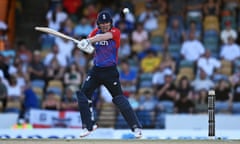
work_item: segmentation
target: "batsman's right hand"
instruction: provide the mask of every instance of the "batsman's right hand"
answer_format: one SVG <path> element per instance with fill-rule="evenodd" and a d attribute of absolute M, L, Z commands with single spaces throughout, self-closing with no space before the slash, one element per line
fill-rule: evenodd
<path fill-rule="evenodd" d="M 82 50 L 90 54 L 93 53 L 94 49 L 94 48 L 91 44 L 88 39 L 82 39 L 81 41 L 77 43 L 77 47 Z"/>

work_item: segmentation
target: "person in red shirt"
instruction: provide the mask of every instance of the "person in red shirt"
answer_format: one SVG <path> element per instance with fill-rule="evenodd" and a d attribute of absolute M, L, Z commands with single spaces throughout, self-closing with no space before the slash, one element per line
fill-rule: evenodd
<path fill-rule="evenodd" d="M 83 132 L 79 137 L 84 137 L 90 134 L 96 127 L 91 119 L 91 112 L 89 108 L 89 101 L 95 89 L 99 87 L 100 85 L 104 85 L 109 91 L 113 97 L 112 101 L 119 109 L 134 134 L 136 138 L 140 138 L 142 135 L 141 130 L 142 126 L 127 99 L 123 94 L 119 77 L 119 73 L 117 69 L 118 59 L 118 50 L 120 43 L 120 37 L 121 31 L 117 28 L 112 26 L 112 19 L 111 14 L 107 11 L 102 11 L 98 14 L 97 21 L 97 25 L 98 27 L 93 30 L 89 35 L 87 39 L 83 39 L 79 42 L 77 46 L 82 49 L 86 48 L 86 50 L 89 45 L 93 45 L 95 47 L 94 58 L 93 56 L 94 65 L 90 72 L 89 72 L 81 90 L 77 92 L 78 102 L 82 120 L 83 128 Z"/>

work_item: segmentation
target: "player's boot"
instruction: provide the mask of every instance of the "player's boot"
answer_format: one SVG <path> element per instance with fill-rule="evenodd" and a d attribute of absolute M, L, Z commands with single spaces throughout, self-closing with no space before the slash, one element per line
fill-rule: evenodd
<path fill-rule="evenodd" d="M 139 128 L 135 128 L 133 132 L 135 137 L 136 138 L 140 139 L 142 136 L 142 130 Z"/>
<path fill-rule="evenodd" d="M 88 136 L 90 134 L 92 134 L 90 133 L 94 131 L 99 127 L 95 124 L 94 123 L 92 131 L 90 131 L 86 128 L 85 127 L 80 135 L 81 138 Z"/>

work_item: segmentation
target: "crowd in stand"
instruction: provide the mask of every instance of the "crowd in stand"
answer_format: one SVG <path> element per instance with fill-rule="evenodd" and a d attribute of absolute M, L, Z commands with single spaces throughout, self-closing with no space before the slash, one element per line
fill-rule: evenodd
<path fill-rule="evenodd" d="M 76 0 L 76 5 L 70 4 L 68 0 L 63 0 L 57 3 L 50 3 L 49 10 L 46 14 L 46 26 L 79 39 L 85 38 L 95 26 L 95 21 L 99 10 L 105 9 L 110 11 L 113 17 L 113 25 L 121 30 L 121 43 L 119 51 L 119 62 L 120 78 L 124 93 L 142 121 L 144 127 L 150 127 L 163 128 L 164 114 L 169 113 L 194 114 L 207 113 L 207 98 L 209 90 L 214 89 L 216 93 L 216 113 L 223 113 L 240 114 L 240 56 L 239 37 L 240 15 L 239 0 L 152 0 L 111 2 L 108 7 L 93 1 L 86 1 Z M 91 56 L 79 50 L 72 41 L 46 34 L 42 34 L 39 38 L 40 50 L 31 51 L 23 41 L 18 42 L 16 49 L 1 48 L 0 63 L 0 76 L 1 108 L 2 112 L 16 112 L 21 114 L 32 108 L 37 108 L 53 110 L 78 110 L 77 101 L 75 93 L 84 80 L 89 67 L 92 65 Z M 95 94 L 95 106 L 100 112 L 102 103 L 110 103 L 111 99 L 107 90 L 101 86 Z M 5 40 L 4 29 L 0 26 L 0 41 Z M 125 13 L 121 10 L 127 6 L 131 12 Z M 116 123 L 123 118 L 117 114 Z M 118 124 L 115 128 L 124 128 L 123 124 Z M 16 106 L 15 102 L 22 102 Z"/>

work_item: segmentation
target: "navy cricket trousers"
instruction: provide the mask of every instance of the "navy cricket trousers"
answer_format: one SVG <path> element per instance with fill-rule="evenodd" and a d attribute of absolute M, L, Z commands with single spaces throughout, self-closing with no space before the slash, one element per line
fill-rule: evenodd
<path fill-rule="evenodd" d="M 89 72 L 87 77 L 84 83 L 81 91 L 89 98 L 87 99 L 91 99 L 91 97 L 95 89 L 99 87 L 100 85 L 104 85 L 108 90 L 111 93 L 112 97 L 118 96 L 123 94 L 121 86 L 119 79 L 119 73 L 116 66 L 104 67 L 100 67 L 94 66 Z"/>

